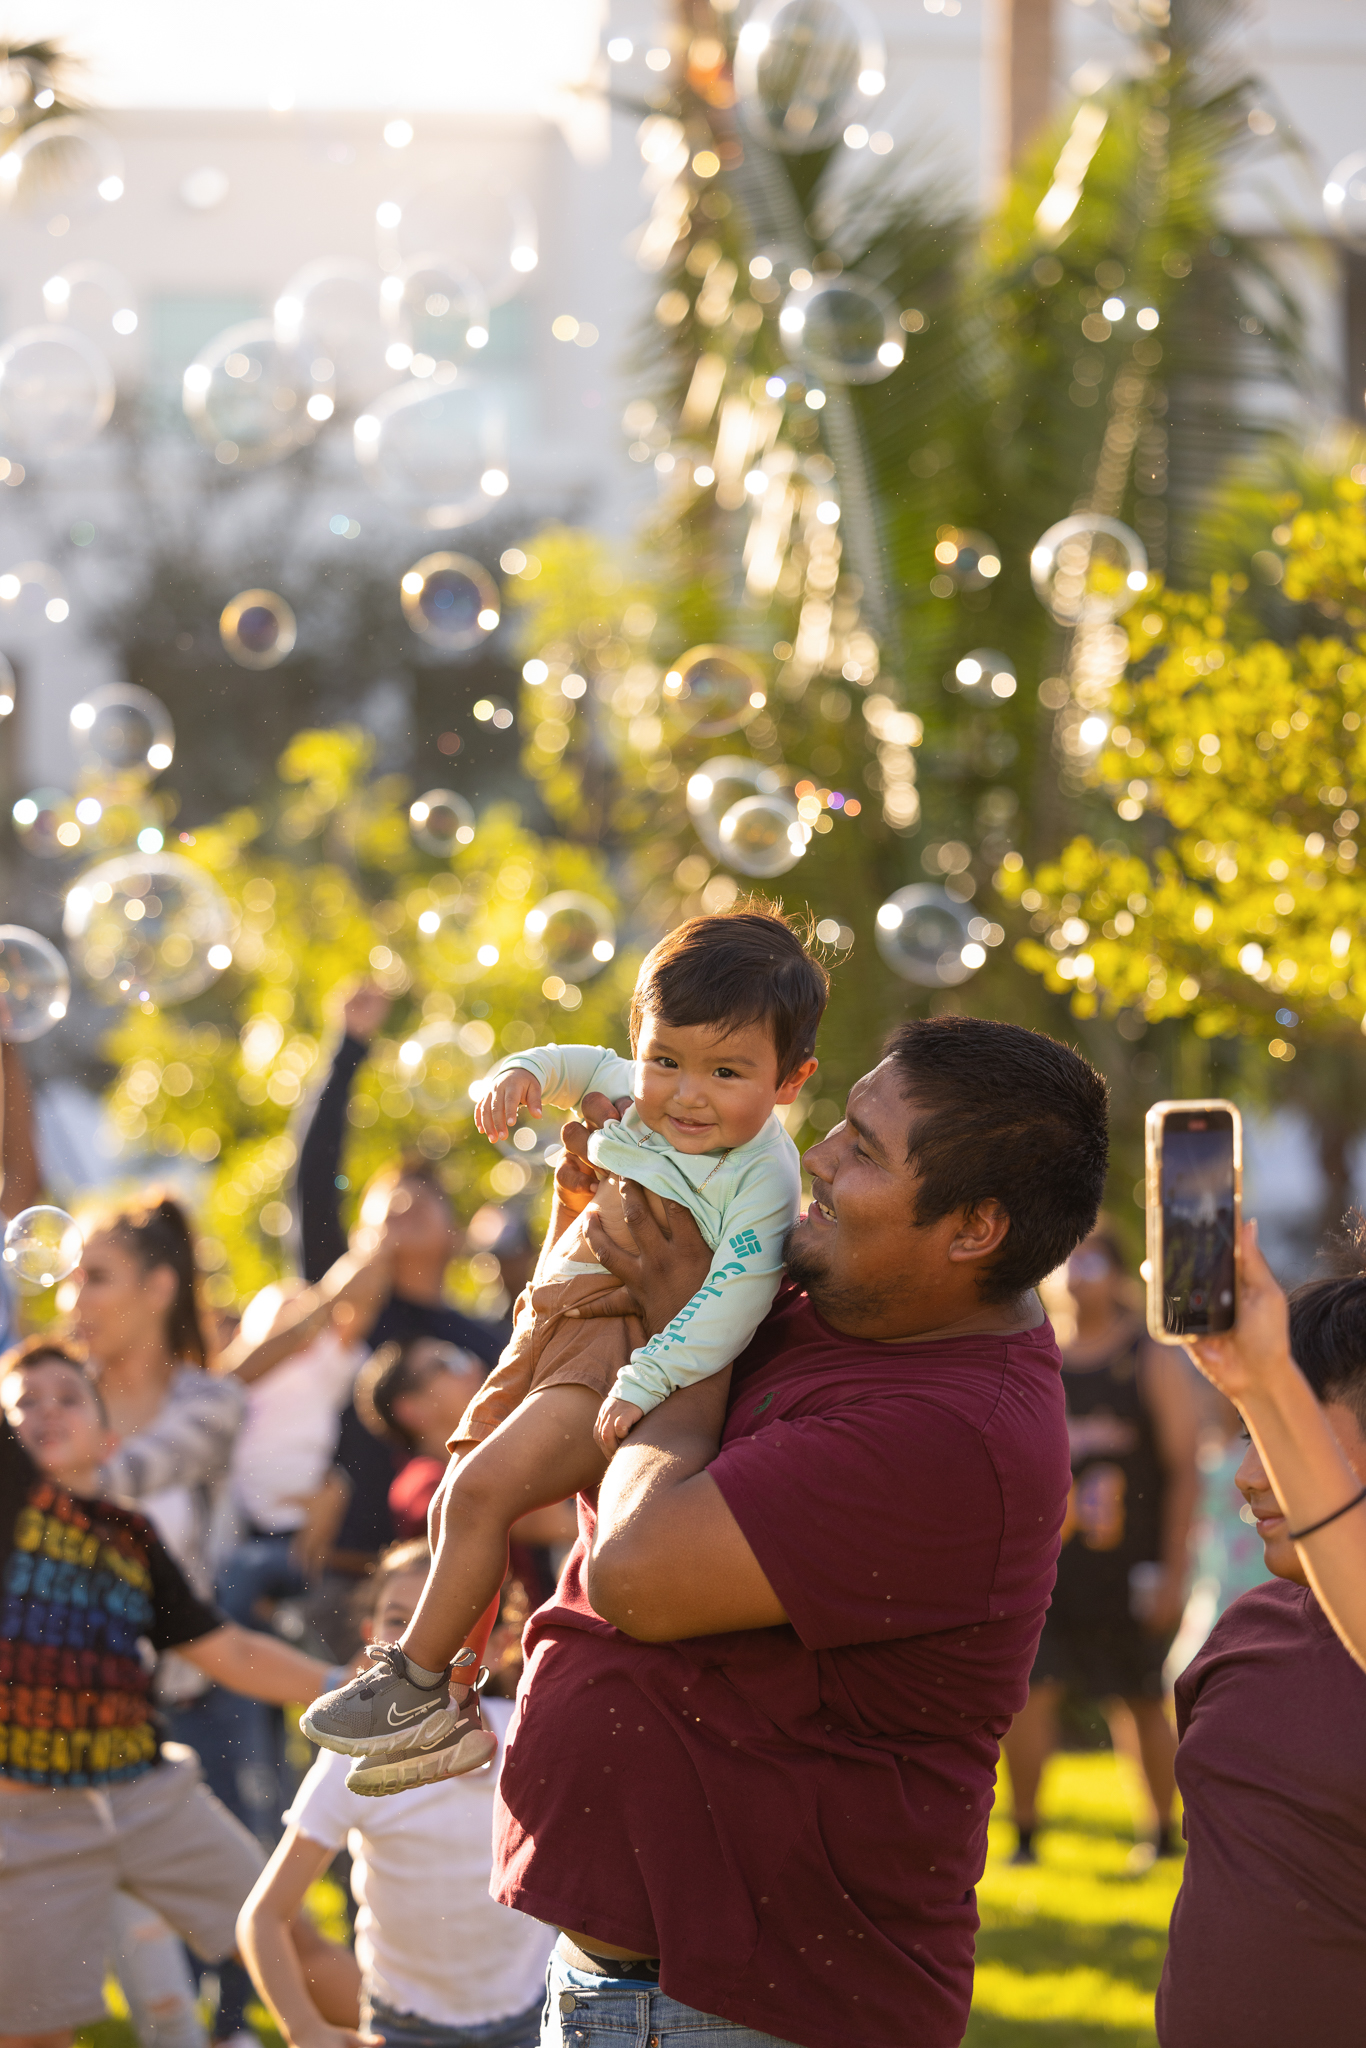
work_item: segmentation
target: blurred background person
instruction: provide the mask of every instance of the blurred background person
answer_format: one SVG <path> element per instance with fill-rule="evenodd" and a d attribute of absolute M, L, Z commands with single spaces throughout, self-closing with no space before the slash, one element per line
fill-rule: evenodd
<path fill-rule="evenodd" d="M 499 1738 L 499 1753 L 486 1769 L 389 1799 L 365 1798 L 345 1788 L 349 1758 L 320 1751 L 287 1816 L 287 1832 L 239 1916 L 239 1942 L 257 1987 L 291 2048 L 356 2039 L 324 2027 L 307 1951 L 301 1957 L 298 1939 L 306 1891 L 344 1844 L 350 1846 L 352 1886 L 357 1906 L 358 2019 L 364 2035 L 388 2048 L 534 2048 L 539 2039 L 546 1967 L 554 1931 L 490 1899 L 492 1806 L 521 1658 L 498 1657 L 484 1698 L 487 1721 Z M 396 1640 L 412 1616 L 431 1557 L 424 1538 L 398 1545 L 384 1556 L 372 1582 L 373 1602 L 362 1631 L 366 1640 Z"/>
<path fill-rule="evenodd" d="M 1056 1584 L 1034 1666 L 1027 1703 L 1005 1738 L 1018 1834 L 1016 1861 L 1035 1861 L 1039 1787 L 1047 1760 L 1057 1746 L 1059 1708 L 1066 1693 L 1099 1703 L 1117 1749 L 1137 1758 L 1153 1808 L 1153 1841 L 1135 1852 L 1136 1863 L 1176 1852 L 1172 1828 L 1175 1739 L 1165 1704 L 1163 1666 L 1186 1599 L 1188 1538 L 1197 1494 L 1199 1415 L 1191 1372 L 1182 1353 L 1147 1339 L 1140 1291 L 1128 1275 L 1118 1237 L 1103 1224 L 1075 1250 L 1065 1272 L 1076 1315 L 1075 1337 L 1062 1351 L 1073 1479 Z"/>

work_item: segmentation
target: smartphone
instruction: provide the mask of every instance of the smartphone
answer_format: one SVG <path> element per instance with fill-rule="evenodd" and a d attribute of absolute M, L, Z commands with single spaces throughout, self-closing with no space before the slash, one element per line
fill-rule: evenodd
<path fill-rule="evenodd" d="M 1231 1329 L 1236 1316 L 1238 1231 L 1241 1218 L 1242 1133 L 1240 1112 L 1230 1100 L 1211 1099 L 1157 1102 L 1147 1113 L 1145 1128 L 1147 1255 L 1147 1327 L 1153 1340 L 1172 1345 Z"/>

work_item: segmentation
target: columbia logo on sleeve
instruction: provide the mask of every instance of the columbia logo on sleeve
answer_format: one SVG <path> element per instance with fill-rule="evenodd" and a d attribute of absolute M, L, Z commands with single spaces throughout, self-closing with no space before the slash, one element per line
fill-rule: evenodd
<path fill-rule="evenodd" d="M 729 1240 L 729 1248 L 737 1258 L 744 1259 L 758 1256 L 762 1248 L 759 1240 L 753 1231 L 746 1229 Z"/>

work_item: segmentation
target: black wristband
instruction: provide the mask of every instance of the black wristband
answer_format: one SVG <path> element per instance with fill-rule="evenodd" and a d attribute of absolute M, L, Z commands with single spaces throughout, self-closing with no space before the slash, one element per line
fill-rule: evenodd
<path fill-rule="evenodd" d="M 1332 1523 L 1366 1500 L 1366 1486 L 1359 1493 L 1339 1508 L 1315 1523 L 1302 1530 L 1288 1532 L 1291 1542 L 1299 1542 L 1318 1532 Z"/>

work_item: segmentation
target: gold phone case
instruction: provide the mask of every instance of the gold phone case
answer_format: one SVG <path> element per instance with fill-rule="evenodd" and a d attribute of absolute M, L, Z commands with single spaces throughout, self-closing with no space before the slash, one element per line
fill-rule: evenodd
<path fill-rule="evenodd" d="M 1240 1110 L 1232 1101 L 1221 1098 L 1166 1099 L 1150 1106 L 1145 1119 L 1145 1208 L 1147 1276 L 1146 1287 L 1148 1335 L 1155 1342 L 1184 1349 L 1187 1340 L 1166 1330 L 1162 1289 L 1163 1255 L 1161 1193 L 1161 1137 L 1165 1113 L 1172 1111 L 1226 1111 L 1231 1115 L 1233 1140 L 1235 1291 L 1235 1316 L 1241 1262 L 1242 1128 Z"/>

